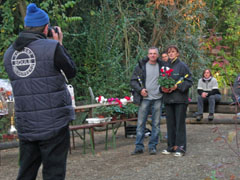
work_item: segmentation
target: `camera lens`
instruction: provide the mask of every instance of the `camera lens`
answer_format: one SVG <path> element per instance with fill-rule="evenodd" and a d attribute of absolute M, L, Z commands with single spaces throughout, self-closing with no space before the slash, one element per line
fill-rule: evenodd
<path fill-rule="evenodd" d="M 48 28 L 48 32 L 47 37 L 53 37 L 52 30 L 52 29 L 56 32 L 54 33 L 59 33 L 57 28 L 55 27 L 53 27 L 49 26 Z"/>
<path fill-rule="evenodd" d="M 47 37 L 53 37 L 52 31 L 52 27 L 48 27 L 48 32 Z"/>

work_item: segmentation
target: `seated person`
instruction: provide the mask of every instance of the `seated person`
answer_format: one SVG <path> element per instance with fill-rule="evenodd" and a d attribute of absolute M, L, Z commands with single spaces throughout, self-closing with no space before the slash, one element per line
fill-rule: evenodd
<path fill-rule="evenodd" d="M 239 73 L 234 82 L 233 89 L 232 99 L 234 103 L 235 103 L 239 102 L 240 104 L 240 75 Z"/>
<path fill-rule="evenodd" d="M 201 79 L 199 79 L 198 84 L 198 94 L 199 94 L 197 103 L 198 107 L 197 117 L 197 121 L 200 121 L 203 117 L 204 101 L 208 102 L 209 108 L 209 113 L 208 120 L 211 121 L 214 119 L 215 103 L 220 101 L 221 99 L 221 95 L 219 91 L 218 86 L 217 80 L 213 77 L 212 76 L 210 69 L 209 69 L 204 70 L 204 71 Z"/>

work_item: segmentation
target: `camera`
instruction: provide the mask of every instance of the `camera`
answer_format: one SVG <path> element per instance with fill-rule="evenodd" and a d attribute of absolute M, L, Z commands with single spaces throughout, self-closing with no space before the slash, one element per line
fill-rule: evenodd
<path fill-rule="evenodd" d="M 53 37 L 52 30 L 52 29 L 56 32 L 54 33 L 59 33 L 58 30 L 58 28 L 49 26 L 48 28 L 48 32 L 47 37 Z"/>

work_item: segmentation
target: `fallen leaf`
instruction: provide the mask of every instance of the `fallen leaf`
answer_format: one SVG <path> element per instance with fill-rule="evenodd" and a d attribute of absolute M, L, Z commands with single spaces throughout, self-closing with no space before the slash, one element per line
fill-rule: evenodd
<path fill-rule="evenodd" d="M 230 178 L 230 180 L 235 180 L 235 175 L 231 175 Z"/>
<path fill-rule="evenodd" d="M 224 137 L 220 137 L 220 136 L 216 138 L 215 137 L 214 142 L 224 139 L 222 138 Z"/>
<path fill-rule="evenodd" d="M 207 177 L 203 180 L 211 180 L 211 178 L 209 177 Z"/>
<path fill-rule="evenodd" d="M 213 129 L 212 127 L 212 132 L 215 133 L 218 129 L 218 127 L 214 127 Z"/>
<path fill-rule="evenodd" d="M 230 144 L 233 140 L 233 139 L 236 135 L 236 131 L 230 131 L 228 134 L 228 142 L 230 142 Z"/>

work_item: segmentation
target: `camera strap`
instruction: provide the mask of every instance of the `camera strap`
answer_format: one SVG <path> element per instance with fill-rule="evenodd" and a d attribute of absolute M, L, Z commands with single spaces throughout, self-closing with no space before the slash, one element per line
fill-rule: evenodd
<path fill-rule="evenodd" d="M 65 74 L 62 69 L 60 71 L 63 76 L 64 76 L 67 86 L 67 88 L 71 96 L 72 102 L 72 106 L 75 107 L 76 107 L 75 103 L 74 90 L 73 86 L 70 84 L 68 84 L 69 82 Z"/>

